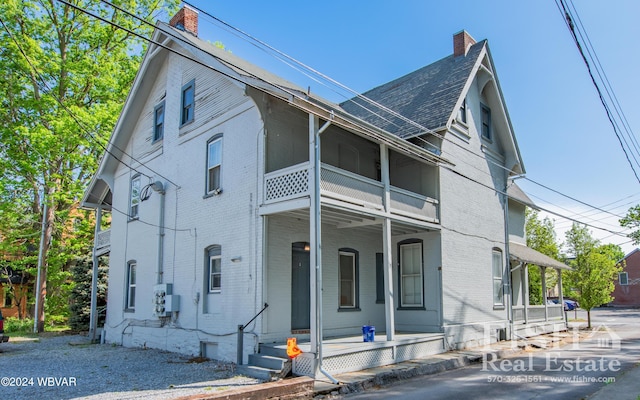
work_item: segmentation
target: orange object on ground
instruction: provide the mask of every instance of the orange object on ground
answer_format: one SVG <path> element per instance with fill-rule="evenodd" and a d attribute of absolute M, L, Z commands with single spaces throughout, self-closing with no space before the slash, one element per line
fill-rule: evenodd
<path fill-rule="evenodd" d="M 303 352 L 300 349 L 297 345 L 297 339 L 295 338 L 288 338 L 287 341 L 287 354 L 292 360 Z"/>

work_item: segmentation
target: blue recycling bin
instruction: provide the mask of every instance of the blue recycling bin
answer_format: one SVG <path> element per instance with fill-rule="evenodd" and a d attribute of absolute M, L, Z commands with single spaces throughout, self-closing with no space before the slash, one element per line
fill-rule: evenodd
<path fill-rule="evenodd" d="M 374 326 L 364 325 L 362 328 L 363 338 L 363 342 L 374 342 L 375 336 L 375 328 Z"/>

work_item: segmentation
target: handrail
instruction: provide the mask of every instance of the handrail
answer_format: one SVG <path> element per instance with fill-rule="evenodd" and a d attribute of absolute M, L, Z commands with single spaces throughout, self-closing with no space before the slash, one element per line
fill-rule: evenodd
<path fill-rule="evenodd" d="M 238 325 L 237 338 L 237 365 L 242 365 L 243 361 L 243 341 L 244 329 L 250 324 L 261 314 L 270 306 L 265 302 L 263 307 L 250 321 L 243 325 Z"/>

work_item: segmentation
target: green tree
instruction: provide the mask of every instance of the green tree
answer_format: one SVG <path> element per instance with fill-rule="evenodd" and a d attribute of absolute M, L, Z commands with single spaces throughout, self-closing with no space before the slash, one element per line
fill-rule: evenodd
<path fill-rule="evenodd" d="M 44 330 L 44 311 L 64 313 L 68 308 L 68 294 L 71 288 L 69 269 L 71 261 L 81 254 L 88 254 L 91 247 L 91 224 L 83 223 L 89 216 L 77 207 L 85 188 L 95 171 L 99 157 L 123 105 L 138 68 L 146 42 L 118 27 L 105 23 L 69 5 L 51 0 L 7 0 L 0 3 L 0 165 L 0 253 L 12 258 L 12 268 L 27 270 L 35 277 L 41 221 L 45 221 L 41 282 L 42 290 L 37 294 L 40 306 L 36 313 L 39 331 Z M 149 37 L 153 28 L 97 0 L 77 0 L 74 4 L 122 27 Z M 177 0 L 121 0 L 113 2 L 148 20 L 156 19 L 163 10 L 171 15 L 177 10 Z M 43 217 L 43 206 L 45 202 L 48 207 Z"/>
<path fill-rule="evenodd" d="M 548 216 L 541 220 L 539 218 L 539 212 L 533 209 L 527 208 L 525 214 L 525 228 L 527 240 L 527 246 L 554 259 L 559 259 L 559 247 L 554 229 L 554 223 Z M 540 267 L 531 264 L 528 269 L 529 271 L 529 304 L 542 304 L 543 299 Z M 557 274 L 546 268 L 545 278 L 547 287 L 552 287 L 556 285 L 557 281 Z"/>
<path fill-rule="evenodd" d="M 574 223 L 572 227 L 566 234 L 566 246 L 572 258 L 569 263 L 574 269 L 568 273 L 572 286 L 575 290 L 575 296 L 581 307 L 587 311 L 588 319 L 588 328 L 591 328 L 591 309 L 609 302 L 614 299 L 610 296 L 614 289 L 614 279 L 622 269 L 618 262 L 625 255 L 618 246 L 610 244 L 602 245 L 594 238 L 585 226 Z"/>
<path fill-rule="evenodd" d="M 619 221 L 622 227 L 634 229 L 634 231 L 627 236 L 633 240 L 635 245 L 640 244 L 640 205 L 636 205 L 628 210 L 627 214 L 624 218 Z"/>
<path fill-rule="evenodd" d="M 75 284 L 71 292 L 70 312 L 69 325 L 73 330 L 80 331 L 89 330 L 90 318 L 92 271 L 93 266 L 91 258 L 86 257 L 76 261 L 76 263 L 72 266 L 71 271 Z M 99 263 L 98 274 L 97 308 L 100 309 L 106 306 L 108 267 L 101 258 Z M 99 313 L 100 317 L 98 322 L 99 326 L 104 320 L 104 315 Z"/>

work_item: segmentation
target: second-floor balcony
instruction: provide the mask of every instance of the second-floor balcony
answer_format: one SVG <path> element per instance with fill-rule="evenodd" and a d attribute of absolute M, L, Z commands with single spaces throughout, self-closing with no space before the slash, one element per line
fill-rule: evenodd
<path fill-rule="evenodd" d="M 362 208 L 384 213 L 384 206 L 385 192 L 383 183 L 327 164 L 321 163 L 321 181 L 320 185 L 322 198 L 340 202 L 353 209 Z M 302 198 L 311 195 L 309 174 L 310 170 L 310 162 L 305 162 L 271 172 L 264 176 L 264 200 L 265 205 Z M 389 195 L 390 199 L 389 210 L 390 214 L 432 223 L 439 223 L 439 205 L 436 199 L 401 188 L 390 186 Z"/>

